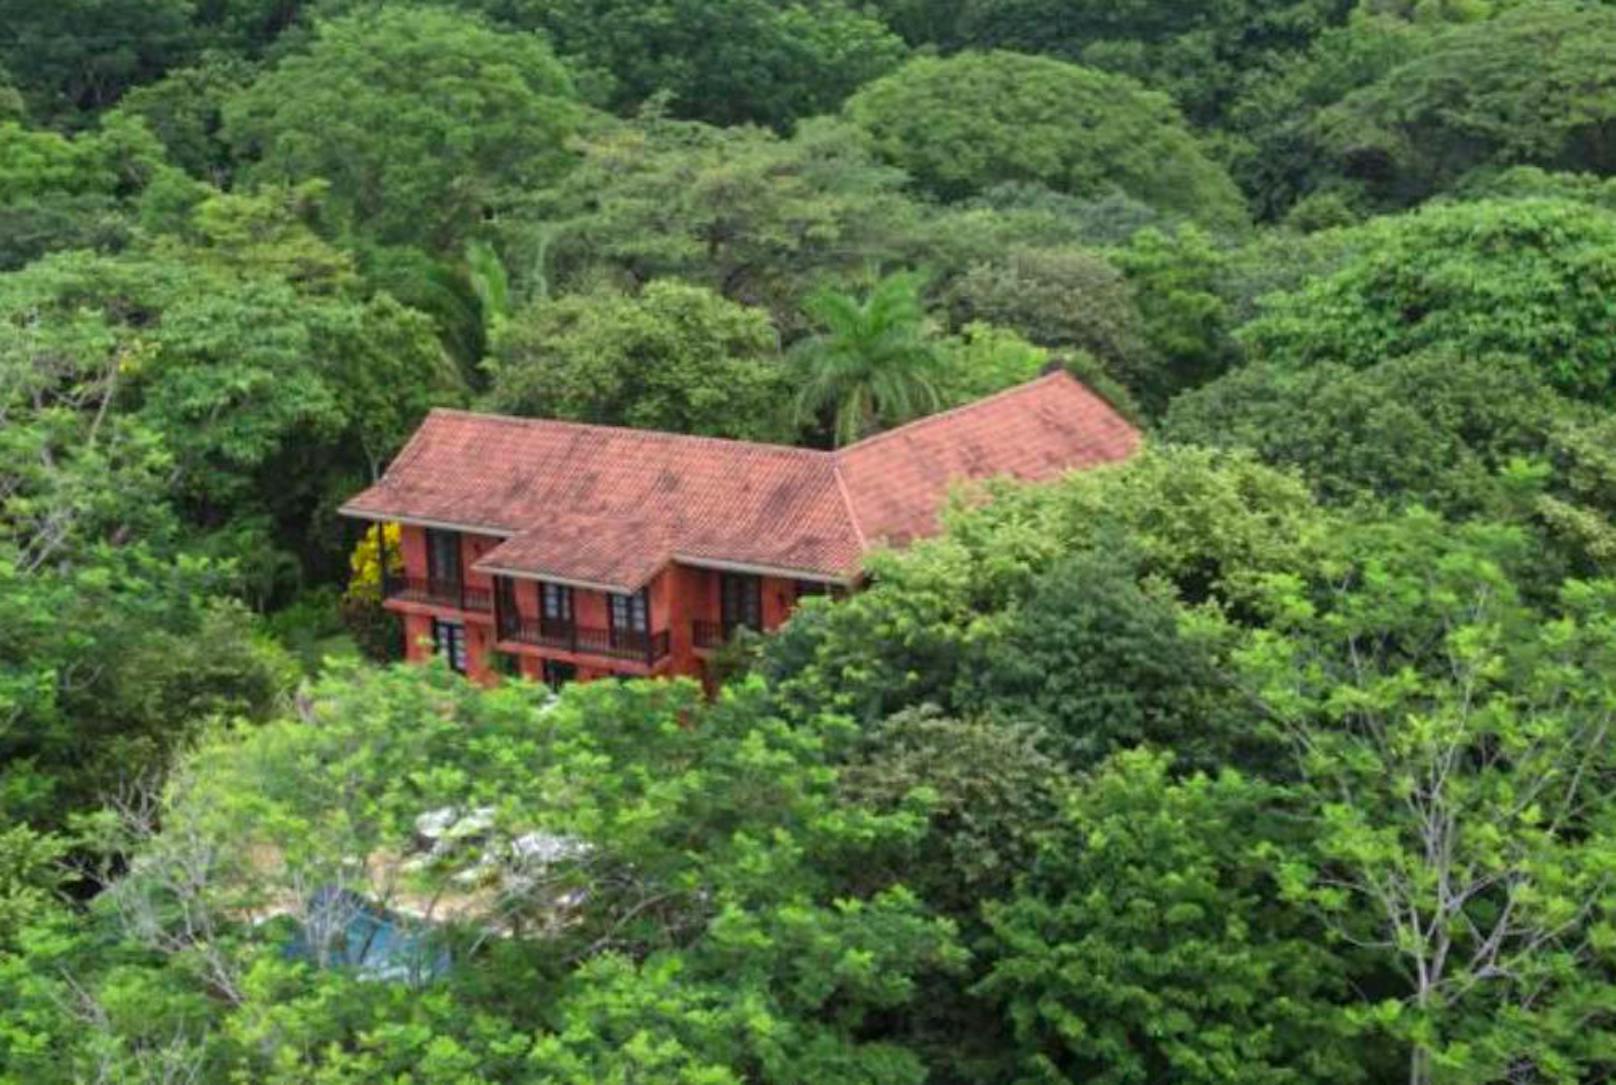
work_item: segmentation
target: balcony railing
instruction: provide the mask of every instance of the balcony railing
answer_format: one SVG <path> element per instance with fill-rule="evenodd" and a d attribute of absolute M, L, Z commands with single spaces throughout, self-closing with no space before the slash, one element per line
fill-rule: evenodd
<path fill-rule="evenodd" d="M 636 631 L 593 628 L 547 619 L 534 619 L 501 614 L 499 634 L 500 639 L 579 654 L 596 655 L 653 665 L 670 652 L 670 637 L 667 631 L 648 633 Z"/>
<path fill-rule="evenodd" d="M 722 648 L 732 637 L 738 629 L 751 627 L 745 622 L 726 622 L 697 619 L 692 621 L 692 643 L 695 648 L 707 650 Z"/>
<path fill-rule="evenodd" d="M 384 579 L 385 598 L 452 608 L 463 611 L 487 613 L 493 610 L 492 594 L 490 590 L 466 586 L 465 582 L 432 578 L 389 575 Z"/>

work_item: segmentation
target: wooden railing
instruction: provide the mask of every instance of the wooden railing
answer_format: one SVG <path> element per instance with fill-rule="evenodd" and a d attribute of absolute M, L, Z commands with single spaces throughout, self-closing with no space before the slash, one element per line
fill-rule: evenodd
<path fill-rule="evenodd" d="M 670 652 L 670 637 L 667 631 L 652 633 L 594 628 L 548 619 L 534 619 L 502 613 L 500 619 L 499 638 L 572 653 L 604 656 L 653 665 Z"/>
<path fill-rule="evenodd" d="M 463 581 L 407 576 L 389 575 L 384 578 L 384 593 L 386 598 L 454 608 L 464 611 L 488 613 L 494 608 L 491 590 L 467 586 Z"/>
<path fill-rule="evenodd" d="M 707 650 L 721 648 L 728 643 L 738 629 L 751 627 L 744 623 L 727 623 L 719 621 L 703 620 L 692 620 L 692 643 L 695 648 Z"/>

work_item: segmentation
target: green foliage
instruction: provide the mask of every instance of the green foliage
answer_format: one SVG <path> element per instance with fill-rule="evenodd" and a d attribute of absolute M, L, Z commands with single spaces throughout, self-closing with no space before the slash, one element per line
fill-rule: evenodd
<path fill-rule="evenodd" d="M 777 684 L 783 704 L 795 712 L 830 706 L 870 722 L 928 701 L 961 716 L 970 708 L 956 703 L 957 691 L 1000 638 L 1050 570 L 1070 555 L 1112 551 L 1121 541 L 1130 544 L 1138 559 L 1137 571 L 1158 599 L 1245 614 L 1264 574 L 1291 567 L 1313 551 L 1319 534 L 1330 529 L 1302 482 L 1240 455 L 1222 455 L 1194 449 L 1163 448 L 1144 453 L 1124 465 L 1081 472 L 1048 486 L 996 486 L 992 503 L 954 508 L 944 536 L 871 561 L 873 585 L 838 606 L 801 611 L 768 646 L 764 670 Z"/>
<path fill-rule="evenodd" d="M 493 357 L 486 363 L 492 381 L 487 405 L 500 412 L 718 436 L 767 440 L 788 439 L 791 429 L 784 410 L 785 374 L 768 314 L 733 303 L 704 288 L 660 279 L 633 296 L 603 291 L 543 301 L 513 316 L 496 334 Z"/>
<path fill-rule="evenodd" d="M 1295 371 L 1260 362 L 1237 370 L 1206 387 L 1176 400 L 1163 427 L 1165 436 L 1185 443 L 1254 449 L 1266 462 L 1299 469 L 1325 502 L 1348 503 L 1364 499 L 1415 502 L 1451 516 L 1504 513 L 1509 491 L 1499 475 L 1514 459 L 1547 456 L 1552 435 L 1574 406 L 1552 390 L 1536 367 L 1520 359 L 1485 357 L 1467 359 L 1436 351 L 1391 359 L 1363 370 L 1323 362 Z"/>
<path fill-rule="evenodd" d="M 1557 1066 L 1576 1077 L 1607 1073 L 1613 1052 L 1578 1023 L 1589 1008 L 1611 997 L 1602 964 L 1610 942 L 1612 850 L 1607 806 L 1613 587 L 1609 582 L 1566 581 L 1548 606 L 1532 608 L 1514 584 L 1535 553 L 1524 532 L 1485 523 L 1458 526 L 1417 512 L 1339 535 L 1317 571 L 1271 579 L 1265 607 L 1273 622 L 1240 653 L 1241 681 L 1293 739 L 1297 770 L 1315 804 L 1316 858 L 1285 864 L 1285 894 L 1320 909 L 1342 937 L 1395 961 L 1396 988 L 1379 1006 L 1363 1006 L 1356 1017 L 1408 1045 L 1412 1085 L 1437 1079 L 1498 1080 L 1519 1065 Z"/>
<path fill-rule="evenodd" d="M 140 118 L 163 145 L 168 161 L 191 175 L 220 185 L 229 179 L 233 166 L 230 151 L 222 137 L 224 103 L 250 83 L 256 69 L 229 53 L 210 53 L 194 66 L 172 71 L 160 80 L 134 88 L 120 99 L 117 113 Z"/>
<path fill-rule="evenodd" d="M 1119 755 L 1073 796 L 1014 900 L 986 910 L 1000 945 L 982 992 L 1001 1002 L 1015 1030 L 1028 1081 L 1334 1082 L 1355 1080 L 1363 1074 L 1361 1050 L 1351 1043 L 1339 999 L 1344 993 L 1338 962 L 1320 945 L 1320 934 L 1303 909 L 1281 899 L 1271 879 L 1276 865 L 1299 848 L 1273 789 L 1230 772 L 1173 782 L 1166 757 L 1140 751 Z"/>
<path fill-rule="evenodd" d="M 225 105 L 223 133 L 234 152 L 252 163 L 244 172 L 251 180 L 291 184 L 319 176 L 330 182 L 333 207 L 354 230 L 383 242 L 413 243 L 435 252 L 455 251 L 483 217 L 509 205 L 523 189 L 554 179 L 567 162 L 561 146 L 579 117 L 568 76 L 539 37 L 496 32 L 478 19 L 433 8 L 388 8 L 322 23 L 308 50 L 288 55 Z"/>
<path fill-rule="evenodd" d="M 757 688 L 737 688 L 710 708 L 692 684 L 608 683 L 573 690 L 552 706 L 542 688 L 520 683 L 483 693 L 439 667 L 370 671 L 339 667 L 310 694 L 301 717 L 210 740 L 170 783 L 156 832 L 142 819 L 102 820 L 102 830 L 140 858 L 108 892 L 111 933 L 169 963 L 170 1010 L 211 989 L 188 1026 L 205 1074 L 265 1081 L 368 1081 L 418 1065 L 428 1081 L 462 1081 L 472 1069 L 494 1081 L 627 1081 L 648 1068 L 689 1068 L 694 1080 L 919 1082 L 924 1074 L 912 1052 L 864 1035 L 870 1022 L 913 998 L 917 975 L 956 969 L 962 960 L 950 923 L 927 917 L 914 896 L 896 885 L 850 881 L 865 853 L 889 848 L 918 830 L 909 810 L 877 814 L 842 807 L 826 758 L 840 727 L 790 728 L 761 712 Z M 337 965 L 286 967 L 275 950 L 288 919 L 306 923 L 312 888 L 340 885 L 384 905 L 421 912 L 457 946 L 456 965 L 424 994 L 358 982 Z M 111 1010 L 128 973 L 90 959 L 74 982 L 104 1013 L 58 1057 L 80 1067 L 104 1045 L 139 1050 L 145 1025 Z M 413 857 L 417 815 L 441 807 L 487 807 L 491 823 L 476 837 Z M 509 844 L 534 830 L 579 843 L 549 861 L 522 867 Z M 246 915 L 283 915 L 251 926 Z"/>
<path fill-rule="evenodd" d="M 0 360 L 21 391 L 37 380 L 66 389 L 82 418 L 138 416 L 141 426 L 161 435 L 173 465 L 165 485 L 196 529 L 240 532 L 251 518 L 302 517 L 339 496 L 325 488 L 346 471 L 340 461 L 350 454 L 372 474 L 407 435 L 430 401 L 454 389 L 427 321 L 384 295 L 357 297 L 347 257 L 319 241 L 296 217 L 300 194 L 205 197 L 184 220 L 183 234 L 116 257 L 69 254 L 50 258 L 0 281 Z M 253 556 L 258 574 L 274 569 L 261 529 L 256 540 L 224 556 Z M 323 542 L 300 537 L 293 545 L 319 552 Z M 270 596 L 279 586 L 273 576 L 254 591 Z"/>
<path fill-rule="evenodd" d="M 1319 141 L 1337 158 L 1346 175 L 1365 182 L 1381 200 L 1404 207 L 1443 190 L 1477 167 L 1525 164 L 1602 174 L 1616 172 L 1616 79 L 1606 61 L 1616 47 L 1616 11 L 1605 5 L 1548 0 L 1511 7 L 1492 20 L 1460 25 L 1435 38 L 1408 61 L 1317 115 Z"/>
<path fill-rule="evenodd" d="M 1305 49 L 1314 36 L 1341 19 L 1350 7 L 1350 0 L 1210 0 L 1170 4 L 1148 2 L 1116 3 L 1105 0 L 956 0 L 954 40 L 973 47 L 1009 49 L 1055 56 L 1097 68 L 1125 73 L 1170 93 L 1199 124 L 1219 116 L 1229 100 L 1251 77 L 1286 56 Z"/>
<path fill-rule="evenodd" d="M 1186 627 L 1160 584 L 1141 581 L 1138 570 L 1121 555 L 1099 548 L 1060 559 L 1032 584 L 1023 603 L 1009 612 L 1004 627 L 980 648 L 980 659 L 963 669 L 952 699 L 969 710 L 1042 727 L 1065 763 L 1090 768 L 1116 750 L 1147 744 L 1174 748 L 1183 764 L 1211 768 L 1227 764 L 1259 745 L 1259 738 L 1236 710 L 1219 675 L 1216 646 Z"/>
<path fill-rule="evenodd" d="M 1119 373 L 1136 364 L 1146 348 L 1132 289 L 1120 271 L 1095 252 L 1075 247 L 1045 248 L 1017 247 L 971 267 L 950 284 L 945 299 L 956 326 L 979 320 L 1013 330 L 1034 343 L 1051 348 L 1087 352 Z"/>
<path fill-rule="evenodd" d="M 196 0 L 155 0 L 130 5 L 119 0 L 67 0 L 40 5 L 32 0 L 5 0 L 0 5 L 0 26 L 6 29 L 0 44 L 0 68 L 7 70 L 27 96 L 37 117 L 71 119 L 79 110 L 92 110 L 112 104 L 128 87 L 152 79 L 191 51 L 195 44 L 189 26 Z"/>
<path fill-rule="evenodd" d="M 513 268 L 545 261 L 553 289 L 578 289 L 604 277 L 640 284 L 673 276 L 710 287 L 732 300 L 769 309 L 781 329 L 795 327 L 800 299 L 826 279 L 860 275 L 898 242 L 915 211 L 899 193 L 902 175 L 874 163 L 850 129 L 830 121 L 806 122 L 790 140 L 751 128 L 727 129 L 653 119 L 635 125 L 606 128 L 581 142 L 581 163 L 538 206 L 546 224 L 528 253 L 517 252 Z"/>
<path fill-rule="evenodd" d="M 942 340 L 939 345 L 942 356 L 938 378 L 940 401 L 944 406 L 959 406 L 1036 378 L 1048 364 L 1048 352 L 1028 342 L 1014 332 L 973 321 L 961 328 L 959 335 Z"/>
<path fill-rule="evenodd" d="M 628 110 L 663 94 L 675 116 L 725 125 L 751 123 L 784 128 L 797 119 L 834 111 L 849 92 L 898 64 L 906 50 L 899 38 L 859 6 L 831 0 L 802 3 L 773 3 L 766 0 L 654 0 L 564 0 L 531 6 L 482 1 L 478 4 L 518 25 L 535 25 L 549 34 L 561 52 L 586 73 L 596 74 L 610 88 L 609 105 Z"/>
<path fill-rule="evenodd" d="M 70 139 L 53 132 L 31 130 L 16 122 L 0 120 L 0 272 L 12 270 L 57 247 L 116 249 L 126 243 L 131 228 L 128 202 L 161 170 L 161 149 L 144 126 L 124 118 L 109 117 L 99 130 Z"/>
<path fill-rule="evenodd" d="M 1213 225 L 1234 226 L 1244 218 L 1239 195 L 1225 174 L 1204 155 L 1168 98 L 1144 90 L 1132 80 L 1043 58 L 1000 52 L 912 60 L 898 71 L 867 86 L 849 101 L 846 114 L 868 133 L 877 151 L 939 197 L 952 198 L 974 194 L 1005 182 L 1038 182 L 1060 192 L 1096 197 L 1116 188 L 1149 204 Z"/>
<path fill-rule="evenodd" d="M 1553 385 L 1567 395 L 1607 403 L 1615 378 L 1607 301 L 1615 274 L 1616 217 L 1585 205 L 1546 200 L 1464 202 L 1378 220 L 1356 230 L 1352 254 L 1338 271 L 1271 298 L 1263 315 L 1240 330 L 1239 338 L 1254 356 L 1289 368 L 1333 361 L 1359 370 L 1390 358 L 1438 347 L 1468 358 L 1510 354 L 1532 359 Z"/>
<path fill-rule="evenodd" d="M 1118 375 L 1151 413 L 1159 413 L 1174 395 L 1214 378 L 1230 364 L 1233 352 L 1228 337 L 1228 311 L 1218 283 L 1228 260 L 1204 232 L 1192 226 L 1182 226 L 1170 234 L 1150 227 L 1136 233 L 1126 246 L 1112 251 L 1111 258 L 1131 282 L 1140 314 L 1142 335 L 1148 348 L 1118 363 Z"/>
<path fill-rule="evenodd" d="M 943 401 L 938 385 L 941 358 L 921 301 L 922 277 L 903 272 L 883 278 L 862 299 L 827 287 L 810 296 L 804 306 L 818 332 L 795 346 L 792 360 L 801 373 L 798 410 L 801 421 L 812 423 L 829 416 L 829 429 L 837 444 L 847 444 L 886 428 L 937 410 Z"/>

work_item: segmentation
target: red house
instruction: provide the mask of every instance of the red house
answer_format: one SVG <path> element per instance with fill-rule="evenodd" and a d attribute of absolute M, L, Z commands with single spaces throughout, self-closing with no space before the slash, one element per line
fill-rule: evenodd
<path fill-rule="evenodd" d="M 784 621 L 799 598 L 853 586 L 866 551 L 931 534 L 952 483 L 1001 476 L 1034 481 L 1126 458 L 1140 445 L 1137 430 L 1072 376 L 1055 372 L 988 398 L 893 429 L 833 452 L 557 421 L 520 419 L 440 409 L 431 412 L 379 482 L 350 500 L 340 511 L 353 518 L 401 524 L 404 574 L 385 579 L 385 605 L 404 617 L 409 659 L 434 649 L 475 680 L 492 681 L 495 651 L 514 657 L 524 675 L 554 683 L 607 676 L 704 675 L 705 660 L 740 626 L 769 631 Z"/>

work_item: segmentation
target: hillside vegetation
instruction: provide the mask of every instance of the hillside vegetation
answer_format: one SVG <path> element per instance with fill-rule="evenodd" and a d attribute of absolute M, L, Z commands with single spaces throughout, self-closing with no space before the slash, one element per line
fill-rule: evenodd
<path fill-rule="evenodd" d="M 1557 0 L 0 0 L 0 1085 L 1594 1085 L 1616 1073 L 1616 3 Z M 1027 380 L 1060 362 L 1146 431 L 1132 461 L 955 505 L 939 537 L 871 558 L 866 589 L 726 649 L 727 685 L 714 700 L 687 681 L 473 687 L 440 663 L 406 668 L 372 555 L 335 509 L 378 475 L 435 405 L 829 448 Z"/>

